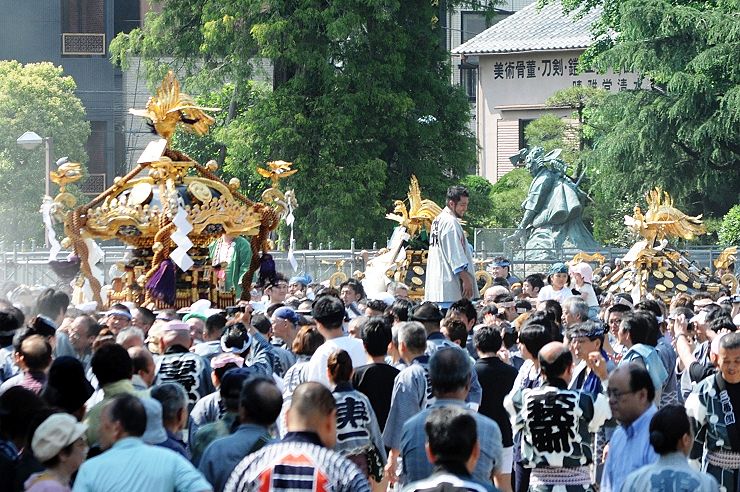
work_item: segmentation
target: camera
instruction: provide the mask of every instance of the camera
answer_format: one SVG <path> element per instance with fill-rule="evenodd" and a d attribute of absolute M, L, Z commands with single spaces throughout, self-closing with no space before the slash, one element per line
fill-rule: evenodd
<path fill-rule="evenodd" d="M 241 313 L 245 312 L 245 306 L 241 305 L 239 306 L 229 306 L 225 308 L 225 312 L 227 317 L 232 317 L 239 313 Z"/>

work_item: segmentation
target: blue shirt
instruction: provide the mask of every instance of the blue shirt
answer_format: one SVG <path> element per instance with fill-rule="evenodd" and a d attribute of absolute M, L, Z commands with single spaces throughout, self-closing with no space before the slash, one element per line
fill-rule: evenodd
<path fill-rule="evenodd" d="M 267 428 L 253 424 L 241 424 L 233 434 L 213 441 L 206 449 L 200 461 L 199 469 L 213 486 L 215 492 L 222 492 L 231 473 L 239 462 L 249 454 L 255 447 L 261 436 L 266 443 L 270 438 Z"/>
<path fill-rule="evenodd" d="M 406 484 L 429 477 L 433 472 L 433 466 L 428 460 L 425 449 L 426 438 L 425 429 L 425 421 L 431 411 L 436 408 L 455 405 L 465 407 L 465 401 L 445 399 L 438 400 L 430 407 L 422 411 L 407 421 L 403 428 L 400 447 L 403 467 L 402 481 Z M 480 456 L 472 475 L 473 480 L 482 484 L 491 484 L 493 471 L 501 465 L 503 449 L 501 432 L 497 424 L 491 419 L 476 412 L 471 412 L 476 419 L 478 439 L 480 446 Z"/>
<path fill-rule="evenodd" d="M 658 409 L 652 404 L 643 414 L 630 425 L 626 427 L 620 426 L 615 431 L 609 444 L 609 450 L 601 482 L 600 492 L 619 492 L 627 475 L 643 466 L 654 463 L 658 460 L 658 456 L 653 449 L 649 441 L 649 426 L 652 418 Z"/>
<path fill-rule="evenodd" d="M 212 487 L 192 464 L 176 452 L 160 447 L 147 445 L 140 438 L 128 437 L 118 441 L 106 452 L 83 463 L 79 470 L 73 489 L 76 492 L 132 492 L 136 491 L 181 492 L 197 492 L 210 491 Z"/>

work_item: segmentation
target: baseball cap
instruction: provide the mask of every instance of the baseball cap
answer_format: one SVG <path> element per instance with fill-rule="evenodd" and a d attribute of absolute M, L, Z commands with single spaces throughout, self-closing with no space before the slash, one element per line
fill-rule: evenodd
<path fill-rule="evenodd" d="M 284 319 L 294 324 L 297 324 L 299 320 L 299 316 L 291 307 L 284 306 L 277 309 L 273 312 L 273 316 L 276 318 Z"/>

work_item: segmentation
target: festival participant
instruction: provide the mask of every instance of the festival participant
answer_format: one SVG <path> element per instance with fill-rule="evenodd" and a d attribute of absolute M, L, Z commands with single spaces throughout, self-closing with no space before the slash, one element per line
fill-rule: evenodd
<path fill-rule="evenodd" d="M 100 435 L 102 448 L 105 452 L 83 463 L 77 475 L 73 491 L 78 492 L 93 492 L 100 491 L 115 492 L 144 491 L 204 492 L 213 490 L 200 473 L 182 456 L 168 449 L 146 445 L 141 438 L 145 432 L 147 418 L 144 406 L 138 397 L 128 394 L 123 394 L 115 397 L 106 403 L 101 415 Z"/>
<path fill-rule="evenodd" d="M 252 256 L 252 250 L 248 241 L 244 238 L 240 236 L 232 236 L 225 233 L 209 246 L 209 256 L 214 266 L 220 267 L 217 271 L 219 286 L 223 291 L 235 291 L 235 299 L 240 299 L 242 292 L 242 280 L 249 268 Z"/>
<path fill-rule="evenodd" d="M 284 303 L 288 294 L 288 279 L 281 273 L 277 272 L 274 276 L 267 280 L 264 286 L 264 294 L 263 298 L 264 304 L 268 309 L 272 306 Z M 265 312 L 269 315 L 273 314 L 268 311 Z"/>
<path fill-rule="evenodd" d="M 470 388 L 472 368 L 468 362 L 468 356 L 464 351 L 452 348 L 439 350 L 429 360 L 429 376 L 435 399 L 431 406 L 418 412 L 404 423 L 401 440 L 401 451 L 403 471 L 402 480 L 406 484 L 429 476 L 434 471 L 425 451 L 425 437 L 424 428 L 426 419 L 433 409 L 443 407 L 465 408 L 465 399 Z M 472 479 L 482 484 L 490 484 L 494 477 L 498 485 L 503 485 L 500 474 L 505 472 L 500 469 L 502 461 L 502 446 L 501 433 L 497 424 L 489 418 L 477 412 L 472 412 L 477 424 L 478 439 L 481 444 L 481 455 L 472 474 Z"/>
<path fill-rule="evenodd" d="M 116 337 L 116 343 L 127 349 L 133 347 L 143 347 L 145 336 L 142 330 L 133 326 L 129 326 L 119 331 Z"/>
<path fill-rule="evenodd" d="M 160 354 L 156 359 L 156 384 L 167 382 L 177 382 L 183 386 L 188 395 L 190 411 L 197 401 L 214 390 L 211 379 L 211 368 L 208 359 L 188 351 L 192 344 L 189 325 L 180 321 L 176 320 L 167 323 L 164 327 L 164 331 L 160 340 Z"/>
<path fill-rule="evenodd" d="M 510 260 L 502 256 L 497 256 L 492 259 L 489 269 L 494 278 L 504 278 L 510 286 L 521 281 L 518 277 L 514 275 L 510 272 L 511 264 Z"/>
<path fill-rule="evenodd" d="M 110 310 L 106 312 L 102 322 L 111 331 L 116 335 L 123 330 L 131 325 L 132 317 L 128 307 L 120 303 L 116 303 L 111 306 Z"/>
<path fill-rule="evenodd" d="M 16 360 L 20 373 L 4 382 L 0 387 L 0 395 L 13 386 L 20 386 L 30 390 L 37 394 L 41 392 L 47 380 L 47 371 L 52 362 L 52 347 L 45 337 L 33 333 L 32 329 L 16 332 L 14 343 Z"/>
<path fill-rule="evenodd" d="M 599 312 L 599 303 L 592 284 L 593 280 L 593 269 L 587 262 L 581 262 L 570 267 L 569 272 L 574 281 L 574 288 L 580 293 L 580 297 L 588 304 L 588 319 L 597 319 Z"/>
<path fill-rule="evenodd" d="M 81 421 L 83 420 L 85 413 L 85 403 L 95 391 L 85 376 L 85 371 L 80 361 L 71 356 L 62 356 L 53 361 L 50 368 L 47 381 L 41 395 L 50 406 L 59 408 Z"/>
<path fill-rule="evenodd" d="M 166 439 L 155 444 L 170 449 L 179 453 L 189 459 L 190 455 L 186 450 L 186 445 L 179 436 L 185 427 L 188 421 L 188 400 L 187 395 L 183 387 L 177 383 L 164 383 L 156 386 L 152 387 L 150 393 L 151 399 L 157 400 L 161 405 L 161 412 L 160 419 L 165 432 Z"/>
<path fill-rule="evenodd" d="M 656 462 L 658 457 L 650 443 L 649 425 L 657 410 L 653 402 L 655 398 L 655 388 L 650 375 L 644 367 L 637 363 L 620 364 L 610 376 L 607 391 L 612 415 L 620 424 L 612 436 L 600 484 L 600 492 L 619 492 L 627 475 L 643 466 Z"/>
<path fill-rule="evenodd" d="M 24 490 L 28 492 L 71 492 L 70 485 L 72 477 L 85 459 L 88 449 L 84 436 L 87 426 L 79 422 L 71 415 L 64 413 L 54 413 L 43 421 L 35 430 L 31 443 L 32 450 L 37 460 L 44 466 L 45 470 L 31 475 L 24 485 Z"/>
<path fill-rule="evenodd" d="M 474 492 L 494 492 L 493 487 L 489 484 L 482 484 L 475 482 L 472 478 L 472 474 L 480 457 L 481 445 L 478 435 L 476 420 L 470 413 L 461 408 L 450 406 L 433 409 L 427 418 L 424 427 L 427 438 L 426 451 L 428 459 L 434 466 L 433 472 L 431 476 L 409 484 L 404 488 L 402 492 L 418 492 L 436 490 L 456 490 Z"/>
<path fill-rule="evenodd" d="M 274 337 L 272 341 L 274 354 L 275 353 L 278 366 L 275 371 L 277 375 L 282 377 L 285 373 L 296 361 L 296 357 L 291 350 L 293 342 L 297 334 L 299 316 L 291 307 L 284 306 L 273 311 L 271 318 L 271 324 Z"/>
<path fill-rule="evenodd" d="M 529 299 L 537 299 L 540 291 L 545 285 L 541 275 L 537 274 L 533 274 L 526 277 L 522 285 L 522 298 Z"/>
<path fill-rule="evenodd" d="M 573 295 L 561 303 L 563 313 L 561 318 L 563 329 L 566 331 L 576 325 L 584 322 L 589 319 L 589 305 L 582 299 Z"/>
<path fill-rule="evenodd" d="M 274 424 L 280 412 L 283 401 L 279 390 L 272 379 L 262 376 L 253 376 L 244 381 L 240 391 L 238 408 L 239 420 L 239 425 L 234 432 L 211 442 L 205 450 L 199 464 L 199 469 L 213 486 L 215 492 L 223 491 L 225 484 L 236 465 L 246 457 L 257 451 L 272 440 L 269 430 L 270 425 Z"/>
<path fill-rule="evenodd" d="M 324 343 L 325 339 L 314 325 L 305 325 L 300 328 L 292 343 L 292 351 L 296 358 L 296 363 L 287 370 L 283 378 L 284 388 L 283 398 L 287 399 L 298 385 L 302 384 L 307 376 L 305 372 L 306 367 L 311 358 L 318 348 Z"/>
<path fill-rule="evenodd" d="M 281 441 L 264 447 L 258 451 L 249 455 L 240 462 L 230 476 L 224 488 L 224 492 L 245 492 L 265 488 L 273 491 L 302 490 L 332 490 L 338 492 L 370 492 L 370 487 L 362 472 L 352 463 L 331 449 L 335 446 L 337 414 L 336 403 L 329 389 L 320 383 L 308 382 L 296 387 L 291 405 L 287 412 L 289 431 Z"/>
<path fill-rule="evenodd" d="M 112 399 L 121 394 L 134 394 L 135 390 L 131 382 L 133 368 L 131 359 L 126 349 L 114 343 L 107 343 L 98 348 L 94 354 L 91 363 L 92 370 L 103 393 L 103 399 L 88 410 L 85 421 L 88 426 L 87 435 L 87 441 L 93 447 L 99 443 L 99 435 L 101 414 L 105 405 Z"/>
<path fill-rule="evenodd" d="M 354 279 L 348 279 L 340 285 L 340 298 L 343 302 L 347 313 L 347 315 L 350 320 L 363 315 L 362 309 L 358 306 L 358 302 L 362 300 L 365 296 L 364 288 L 360 282 Z"/>
<path fill-rule="evenodd" d="M 133 367 L 132 384 L 137 391 L 145 391 L 152 385 L 156 374 L 156 368 L 152 354 L 145 347 L 132 347 L 127 350 L 131 358 Z"/>
<path fill-rule="evenodd" d="M 352 386 L 365 395 L 369 399 L 377 419 L 380 430 L 384 430 L 390 408 L 393 386 L 396 377 L 399 373 L 398 369 L 386 363 L 388 349 L 392 339 L 392 330 L 384 317 L 369 317 L 362 326 L 362 336 L 363 344 L 368 355 L 368 363 L 355 369 L 352 378 Z"/>
<path fill-rule="evenodd" d="M 50 288 L 40 294 L 36 301 L 33 311 L 56 331 L 50 342 L 55 356 L 61 356 L 65 355 L 74 356 L 74 350 L 66 333 L 58 329 L 64 318 L 68 308 L 70 300 L 68 295 L 61 291 Z"/>
<path fill-rule="evenodd" d="M 397 459 L 400 455 L 401 437 L 404 424 L 412 417 L 432 404 L 434 400 L 431 382 L 428 371 L 429 356 L 425 354 L 427 347 L 427 336 L 426 331 L 421 323 L 412 321 L 400 324 L 398 328 L 398 350 L 402 359 L 407 362 L 407 366 L 399 372 L 394 381 L 388 418 L 383 433 L 383 438 L 385 445 L 390 451 L 388 457 L 388 463 L 385 470 L 390 482 L 395 482 L 396 478 Z"/>
<path fill-rule="evenodd" d="M 288 284 L 288 296 L 296 299 L 300 301 L 306 298 L 306 292 L 308 285 L 312 280 L 310 276 L 305 274 L 301 276 L 295 276 L 290 278 Z"/>
<path fill-rule="evenodd" d="M 696 459 L 701 459 L 703 471 L 707 472 L 716 478 L 723 490 L 736 491 L 740 480 L 740 439 L 737 432 L 737 425 L 734 408 L 740 408 L 740 332 L 725 334 L 719 342 L 718 372 L 700 382 L 686 400 L 686 411 L 692 422 L 696 441 L 691 456 Z"/>
<path fill-rule="evenodd" d="M 629 312 L 631 308 L 624 304 L 614 304 L 607 309 L 607 325 L 609 330 L 608 335 L 608 342 L 613 351 L 610 356 L 618 362 L 627 350 L 619 343 L 618 337 L 620 325 L 625 313 Z"/>
<path fill-rule="evenodd" d="M 600 323 L 593 321 L 585 321 L 574 326 L 568 333 L 568 337 L 573 346 L 575 358 L 578 362 L 573 371 L 572 377 L 568 385 L 569 389 L 583 391 L 595 398 L 603 392 L 603 382 L 616 366 L 609 358 L 603 347 L 604 339 L 604 328 Z M 606 373 L 604 373 L 598 365 L 605 362 Z M 592 357 L 595 353 L 600 354 L 602 358 Z"/>
<path fill-rule="evenodd" d="M 192 351 L 196 354 L 205 357 L 210 360 L 215 356 L 221 353 L 220 340 L 227 322 L 226 317 L 220 313 L 210 315 L 205 321 L 205 333 L 203 342 L 193 346 Z"/>
<path fill-rule="evenodd" d="M 690 423 L 684 407 L 679 405 L 669 405 L 659 410 L 653 417 L 650 423 L 650 443 L 660 457 L 656 463 L 645 466 L 629 474 L 622 487 L 621 492 L 642 492 L 650 485 L 650 490 L 719 492 L 719 487 L 715 478 L 707 473 L 700 473 L 692 469 L 687 459 L 694 442 L 694 437 L 691 431 Z"/>
<path fill-rule="evenodd" d="M 86 371 L 89 367 L 91 358 L 92 358 L 92 343 L 99 333 L 101 329 L 100 325 L 97 323 L 93 317 L 86 315 L 75 317 L 70 327 L 68 335 L 71 344 L 75 352 L 74 356 L 81 361 Z"/>
<path fill-rule="evenodd" d="M 401 282 L 391 282 L 387 288 L 387 292 L 393 296 L 397 300 L 409 300 L 409 287 Z"/>
<path fill-rule="evenodd" d="M 346 351 L 340 350 L 330 354 L 327 364 L 329 380 L 334 389 L 332 393 L 335 399 L 337 407 L 337 438 L 334 450 L 357 465 L 366 477 L 371 480 L 371 484 L 382 484 L 380 488 L 385 489 L 383 482 L 383 471 L 387 458 L 376 416 L 370 403 L 366 396 L 353 388 L 350 381 L 353 372 L 351 359 Z"/>
<path fill-rule="evenodd" d="M 468 190 L 462 186 L 451 186 L 447 191 L 446 206 L 434 220 L 431 225 L 425 287 L 425 300 L 437 303 L 441 308 L 447 308 L 454 302 L 463 298 L 472 300 L 479 297 L 478 287 L 474 275 L 474 264 L 471 250 L 465 237 L 459 221 L 464 215 L 468 207 L 469 197 Z"/>
<path fill-rule="evenodd" d="M 25 321 L 25 317 L 21 310 L 4 301 L 0 301 L 0 383 L 17 374 L 19 370 L 15 362 L 14 356 L 13 339 L 15 334 L 23 325 Z"/>
<path fill-rule="evenodd" d="M 150 310 L 146 308 L 142 307 L 138 307 L 132 312 L 132 317 L 131 324 L 136 327 L 142 330 L 146 334 L 148 335 L 148 333 L 154 323 L 156 319 L 156 315 Z"/>
<path fill-rule="evenodd" d="M 545 377 L 540 373 L 539 351 L 547 344 L 553 341 L 551 331 L 541 324 L 527 323 L 519 334 L 519 346 L 521 355 L 525 360 L 519 371 L 512 390 L 539 388 L 545 383 Z M 524 492 L 528 490 L 529 486 L 530 470 L 524 467 L 521 454 L 521 433 L 516 433 L 514 439 L 514 492 Z"/>
<path fill-rule="evenodd" d="M 571 290 L 567 285 L 569 280 L 568 273 L 568 266 L 563 263 L 555 263 L 550 268 L 547 278 L 548 284 L 539 291 L 537 299 L 539 303 L 549 300 L 554 300 L 562 304 L 568 298 L 574 296 Z"/>
<path fill-rule="evenodd" d="M 319 296 L 312 307 L 312 315 L 319 331 L 324 336 L 325 341 L 315 352 L 306 368 L 308 381 L 316 381 L 328 386 L 327 367 L 327 360 L 330 354 L 339 349 L 347 351 L 353 362 L 353 367 L 364 365 L 366 357 L 362 341 L 356 338 L 347 336 L 343 333 L 342 328 L 345 312 L 345 306 L 341 300 L 332 296 Z"/>
<path fill-rule="evenodd" d="M 511 473 L 513 465 L 513 437 L 511 424 L 504 406 L 504 398 L 512 389 L 517 376 L 517 370 L 500 359 L 498 353 L 503 343 L 501 335 L 495 327 L 482 326 L 474 333 L 474 342 L 479 358 L 475 364 L 475 369 L 482 388 L 482 399 L 479 412 L 496 422 L 502 434 L 502 460 L 500 467 L 501 489 L 505 492 L 511 490 Z"/>
<path fill-rule="evenodd" d="M 657 340 L 655 320 L 652 314 L 642 311 L 633 311 L 624 316 L 621 323 L 619 333 L 619 342 L 628 349 L 620 362 L 620 366 L 635 361 L 647 369 L 653 382 L 654 393 L 659 393 L 670 376 L 660 356 L 655 348 Z"/>
<path fill-rule="evenodd" d="M 518 389 L 506 397 L 505 405 L 510 415 L 513 429 L 522 433 L 521 452 L 523 466 L 532 470 L 528 490 L 535 492 L 596 490 L 592 483 L 589 466 L 593 461 L 592 443 L 594 434 L 611 415 L 606 398 L 600 393 L 594 396 L 585 392 L 567 389 L 573 370 L 573 357 L 568 347 L 560 342 L 550 342 L 539 351 L 538 358 L 546 382 L 542 387 L 531 389 Z"/>

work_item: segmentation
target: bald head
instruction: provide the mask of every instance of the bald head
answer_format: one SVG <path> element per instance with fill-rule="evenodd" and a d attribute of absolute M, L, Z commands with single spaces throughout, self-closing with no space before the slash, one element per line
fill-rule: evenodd
<path fill-rule="evenodd" d="M 330 448 L 334 446 L 336 439 L 336 403 L 332 394 L 324 385 L 314 382 L 309 382 L 299 385 L 294 392 L 290 407 L 287 412 L 287 424 L 289 432 L 315 432 L 319 435 L 323 444 Z"/>
<path fill-rule="evenodd" d="M 569 349 L 564 343 L 558 342 L 550 342 L 543 347 L 539 352 L 538 357 L 542 371 L 548 381 L 552 381 L 556 379 L 560 379 L 568 382 L 572 373 L 573 357 Z"/>
<path fill-rule="evenodd" d="M 19 355 L 23 365 L 28 371 L 45 371 L 51 363 L 52 359 L 52 348 L 46 338 L 40 335 L 32 335 L 21 342 Z"/>

